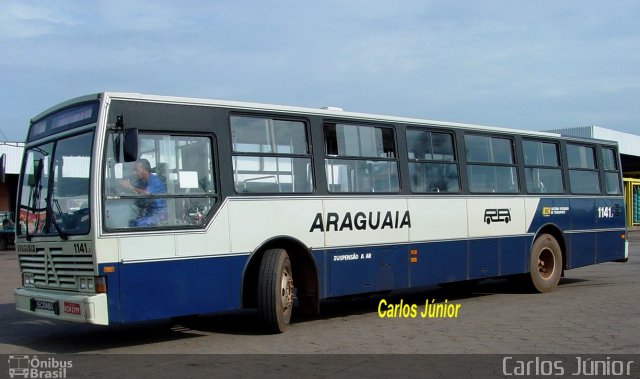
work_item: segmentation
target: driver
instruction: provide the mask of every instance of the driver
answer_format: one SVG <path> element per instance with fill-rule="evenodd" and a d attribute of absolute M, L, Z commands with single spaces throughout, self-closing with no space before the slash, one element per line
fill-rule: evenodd
<path fill-rule="evenodd" d="M 121 181 L 120 185 L 125 188 L 139 195 L 148 195 L 166 193 L 166 187 L 162 180 L 151 172 L 151 167 L 149 161 L 145 159 L 139 159 L 134 164 L 135 181 L 132 183 L 128 178 Z M 168 219 L 167 212 L 167 204 L 165 199 L 155 198 L 148 198 L 135 201 L 138 208 L 138 217 L 130 222 L 130 226 L 154 226 Z"/>

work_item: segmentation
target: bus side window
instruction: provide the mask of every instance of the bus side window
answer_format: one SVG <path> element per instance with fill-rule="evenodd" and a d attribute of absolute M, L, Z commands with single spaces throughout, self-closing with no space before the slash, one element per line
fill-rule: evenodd
<path fill-rule="evenodd" d="M 235 189 L 236 193 L 310 193 L 313 189 L 313 180 L 311 168 L 311 157 L 306 124 L 301 121 L 272 119 L 268 117 L 246 116 L 231 116 L 230 121 L 233 153 L 232 160 Z"/>
<path fill-rule="evenodd" d="M 602 148 L 603 170 L 606 172 L 604 173 L 605 179 L 605 189 L 607 194 L 612 195 L 617 195 L 621 193 L 620 182 L 620 176 L 618 168 L 618 163 L 616 159 L 616 154 L 614 149 L 610 148 Z"/>
<path fill-rule="evenodd" d="M 598 169 L 596 162 L 595 151 L 595 147 L 575 144 L 567 144 L 567 155 L 569 167 L 569 183 L 572 193 L 581 194 L 597 194 L 601 193 Z"/>
<path fill-rule="evenodd" d="M 407 147 L 409 162 L 409 168 L 411 176 L 411 190 L 416 193 L 436 193 L 459 192 L 458 168 L 455 156 L 453 138 L 453 134 L 449 133 L 415 129 L 407 129 Z"/>
<path fill-rule="evenodd" d="M 502 137 L 469 134 L 465 136 L 465 143 L 467 162 L 467 171 L 469 179 L 469 188 L 471 193 L 515 193 L 519 192 L 519 186 L 513 148 L 513 142 L 510 138 Z"/>
<path fill-rule="evenodd" d="M 542 141 L 528 140 L 523 140 L 524 164 L 525 180 L 528 193 L 549 193 L 556 194 L 564 192 L 564 186 L 560 164 L 559 155 L 559 149 L 556 143 Z"/>
<path fill-rule="evenodd" d="M 393 193 L 399 191 L 398 163 L 395 148 L 394 132 L 392 128 L 367 125 L 324 123 L 325 143 L 325 168 L 329 193 L 352 192 L 356 193 L 379 192 Z"/>

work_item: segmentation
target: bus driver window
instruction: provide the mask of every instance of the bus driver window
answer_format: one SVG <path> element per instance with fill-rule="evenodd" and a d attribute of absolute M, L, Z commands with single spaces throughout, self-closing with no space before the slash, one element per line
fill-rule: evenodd
<path fill-rule="evenodd" d="M 140 158 L 135 162 L 123 162 L 122 156 L 117 160 L 113 154 L 122 152 L 112 147 L 116 138 L 109 136 L 107 146 L 107 154 L 104 173 L 105 227 L 109 230 L 153 228 L 194 227 L 202 225 L 217 199 L 213 167 L 211 138 L 203 136 L 174 135 L 140 133 L 139 154 Z"/>

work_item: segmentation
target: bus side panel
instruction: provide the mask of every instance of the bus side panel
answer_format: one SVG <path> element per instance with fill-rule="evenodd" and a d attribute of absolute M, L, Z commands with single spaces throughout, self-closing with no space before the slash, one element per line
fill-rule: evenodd
<path fill-rule="evenodd" d="M 407 245 L 393 245 L 331 249 L 314 252 L 316 259 L 319 263 L 320 293 L 321 298 L 335 297 L 397 289 L 422 287 L 442 283 L 525 273 L 528 269 L 528 255 L 532 237 L 528 236 L 509 237 L 420 243 Z"/>
<path fill-rule="evenodd" d="M 468 240 L 458 240 L 460 241 L 432 242 L 412 245 L 410 250 L 415 250 L 415 261 L 410 262 L 410 287 L 422 287 L 440 283 L 467 280 L 468 254 Z"/>
<path fill-rule="evenodd" d="M 499 240 L 495 238 L 490 239 L 470 240 L 469 243 L 469 257 L 468 278 L 473 279 L 491 277 L 497 276 L 499 271 Z"/>
<path fill-rule="evenodd" d="M 597 217 L 596 206 L 595 208 L 596 200 L 593 198 L 576 198 L 574 199 L 570 199 L 571 226 L 572 231 L 589 230 L 594 230 L 597 226 L 596 221 Z"/>
<path fill-rule="evenodd" d="M 625 255 L 625 240 L 620 236 L 625 233 L 621 231 L 611 231 L 609 232 L 602 232 L 597 234 L 596 241 L 597 248 L 596 261 L 598 263 L 606 262 L 623 259 Z"/>
<path fill-rule="evenodd" d="M 597 253 L 596 258 L 597 263 L 610 261 L 624 258 L 625 241 L 623 237 L 625 230 L 626 223 L 625 218 L 625 206 L 623 198 L 604 198 L 596 200 L 596 206 L 595 213 L 597 217 L 597 225 L 598 229 L 611 229 L 618 228 L 618 230 L 606 231 L 598 233 L 596 240 Z"/>
<path fill-rule="evenodd" d="M 106 277 L 107 293 L 107 301 L 109 321 L 110 324 L 120 323 L 124 322 L 121 317 L 120 290 L 121 281 L 120 283 L 120 266 L 116 263 L 98 264 L 99 272 Z M 105 270 L 105 267 L 110 268 Z"/>
<path fill-rule="evenodd" d="M 558 227 L 563 232 L 570 230 L 571 226 L 571 212 L 569 199 L 565 198 L 540 198 L 538 199 L 528 199 L 527 202 L 537 202 L 538 204 L 534 214 L 530 215 L 531 222 L 528 228 L 528 233 L 537 233 L 541 227 L 548 224 L 552 224 Z"/>
<path fill-rule="evenodd" d="M 522 237 L 513 237 L 500 239 L 500 260 L 499 275 L 504 276 L 525 273 L 529 271 L 529 250 L 532 242 L 533 236 L 524 236 Z"/>
<path fill-rule="evenodd" d="M 242 269 L 248 257 L 247 255 L 227 257 L 128 263 L 115 265 L 120 277 L 120 287 L 127 290 L 120 293 L 120 321 L 127 322 L 149 320 L 187 315 L 216 312 L 239 308 L 239 282 L 230 278 L 242 278 Z"/>
<path fill-rule="evenodd" d="M 385 246 L 357 247 L 348 247 L 336 249 L 326 250 L 324 256 L 326 271 L 323 276 L 326 284 L 325 297 L 336 297 L 348 295 L 383 291 L 409 287 L 408 266 L 408 245 L 387 245 Z"/>
<path fill-rule="evenodd" d="M 528 272 L 528 266 L 529 248 L 532 238 L 529 236 L 515 236 L 498 238 L 469 240 L 469 262 L 468 275 L 467 279 L 478 279 L 519 274 Z"/>
<path fill-rule="evenodd" d="M 568 243 L 567 254 L 567 268 L 570 269 L 591 265 L 596 263 L 595 258 L 595 253 L 596 233 L 585 232 L 587 233 L 571 233 L 567 239 Z"/>
<path fill-rule="evenodd" d="M 469 245 L 469 263 L 467 279 L 478 279 L 519 274 L 528 272 L 528 266 L 529 248 L 532 236 L 513 236 L 507 237 L 484 239 L 473 239 L 468 241 Z"/>
<path fill-rule="evenodd" d="M 432 198 L 428 199 L 420 198 L 407 198 L 408 209 L 411 213 L 411 228 L 409 228 L 409 241 L 419 243 L 426 241 L 466 239 L 469 235 L 467 222 L 460 222 L 467 219 L 467 200 L 463 198 Z"/>
<path fill-rule="evenodd" d="M 244 272 L 249 255 L 244 258 L 236 257 L 230 260 L 230 276 L 232 279 L 230 283 L 231 284 L 230 291 L 230 309 L 242 309 L 242 292 L 243 278 Z"/>
<path fill-rule="evenodd" d="M 596 234 L 594 230 L 596 227 L 596 218 L 595 199 L 580 198 L 570 200 L 569 211 L 571 215 L 571 234 L 570 234 L 567 254 L 568 268 L 575 268 L 595 264 L 596 262 L 596 253 L 595 249 L 596 243 Z"/>

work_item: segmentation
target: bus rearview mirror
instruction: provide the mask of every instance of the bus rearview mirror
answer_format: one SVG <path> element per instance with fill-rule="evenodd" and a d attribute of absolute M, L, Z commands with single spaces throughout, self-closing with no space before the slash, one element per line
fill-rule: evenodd
<path fill-rule="evenodd" d="M 134 129 L 129 129 L 125 130 L 124 137 L 123 149 L 124 161 L 127 162 L 132 162 L 138 160 L 138 129 L 132 128 Z"/>
<path fill-rule="evenodd" d="M 5 182 L 6 176 L 5 178 L 6 170 L 6 154 L 4 153 L 3 152 L 0 156 L 0 182 L 3 183 Z"/>
<path fill-rule="evenodd" d="M 43 172 L 43 167 L 44 165 L 42 159 L 38 159 L 33 162 L 33 174 L 29 174 L 27 178 L 27 183 L 29 187 L 34 187 L 40 180 L 42 176 Z"/>

